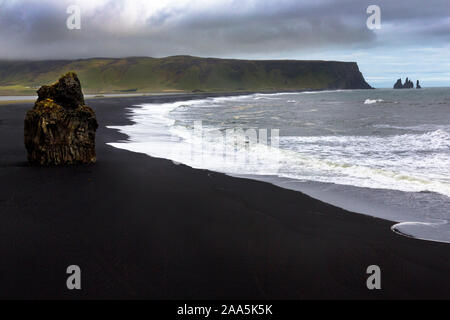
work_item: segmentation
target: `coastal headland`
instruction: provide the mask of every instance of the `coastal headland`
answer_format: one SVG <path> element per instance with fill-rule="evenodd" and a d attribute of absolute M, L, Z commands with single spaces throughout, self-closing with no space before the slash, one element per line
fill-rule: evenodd
<path fill-rule="evenodd" d="M 116 58 L 97 58 L 73 60 L 11 61 L 0 61 L 0 95 L 32 95 L 42 84 L 51 83 L 62 74 L 73 70 L 78 74 L 85 94 L 126 93 L 148 93 L 152 92 L 167 93 L 238 92 L 308 90 L 341 89 L 368 89 L 372 87 L 367 83 L 355 62 L 290 60 L 249 60 L 206 58 L 187 56 L 173 56 L 162 58 L 140 57 Z"/>

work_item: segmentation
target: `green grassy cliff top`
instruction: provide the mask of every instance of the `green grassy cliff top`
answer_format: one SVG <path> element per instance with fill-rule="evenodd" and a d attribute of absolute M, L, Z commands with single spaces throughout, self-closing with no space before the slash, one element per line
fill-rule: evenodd
<path fill-rule="evenodd" d="M 174 56 L 163 58 L 136 57 L 122 58 L 97 58 L 77 60 L 25 61 L 0 61 L 0 94 L 28 94 L 33 93 L 42 85 L 52 83 L 66 72 L 73 71 L 77 73 L 81 81 L 85 93 L 151 92 L 161 92 L 180 91 L 184 92 L 235 91 L 257 91 L 319 89 L 349 89 L 370 88 L 359 71 L 357 64 L 353 62 L 320 61 L 276 60 L 246 60 L 203 58 L 187 56 Z"/>

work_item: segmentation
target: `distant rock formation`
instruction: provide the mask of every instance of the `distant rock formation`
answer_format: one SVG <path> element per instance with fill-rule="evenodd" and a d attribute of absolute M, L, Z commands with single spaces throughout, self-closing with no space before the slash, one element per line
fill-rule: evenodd
<path fill-rule="evenodd" d="M 421 89 L 422 88 L 419 83 L 419 80 L 417 80 L 416 87 L 417 89 Z"/>
<path fill-rule="evenodd" d="M 24 128 L 25 145 L 28 153 L 27 157 L 30 163 L 42 165 L 55 165 L 84 164 L 96 162 L 95 143 L 95 133 L 98 125 L 94 111 L 85 104 L 80 82 L 75 73 L 69 72 L 59 79 L 59 81 L 49 86 L 42 86 L 38 91 L 38 98 L 33 108 L 26 113 Z"/>
<path fill-rule="evenodd" d="M 406 77 L 405 83 L 403 85 L 404 88 L 414 88 L 414 85 L 412 81 L 407 78 Z"/>
<path fill-rule="evenodd" d="M 394 85 L 394 87 L 392 88 L 397 89 L 402 89 L 403 87 L 401 79 L 402 78 L 398 79 Z"/>
<path fill-rule="evenodd" d="M 408 79 L 408 76 L 405 80 L 404 84 L 402 84 L 401 79 L 401 78 L 397 80 L 393 87 L 395 89 L 399 89 L 414 88 L 414 85 L 412 81 Z"/>

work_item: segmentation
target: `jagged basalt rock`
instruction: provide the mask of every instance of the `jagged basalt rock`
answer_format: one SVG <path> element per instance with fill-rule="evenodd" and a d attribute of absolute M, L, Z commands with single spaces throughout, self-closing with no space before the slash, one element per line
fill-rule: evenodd
<path fill-rule="evenodd" d="M 416 87 L 417 89 L 421 89 L 422 88 L 419 82 L 419 80 L 417 80 Z"/>
<path fill-rule="evenodd" d="M 27 112 L 24 125 L 25 145 L 28 153 L 27 157 L 30 163 L 49 166 L 54 165 L 62 165 L 95 163 L 96 159 L 95 146 L 95 133 L 98 125 L 94 111 L 85 104 L 79 79 L 75 73 L 69 72 L 52 85 L 41 87 L 38 91 L 38 98 L 33 108 Z"/>
<path fill-rule="evenodd" d="M 403 83 L 403 88 L 414 88 L 414 85 L 412 81 L 407 78 L 406 79 L 404 85 Z"/>
<path fill-rule="evenodd" d="M 397 80 L 393 87 L 395 89 L 403 89 L 414 88 L 414 85 L 412 81 L 407 78 L 409 77 L 407 77 L 404 84 L 402 84 L 401 79 L 401 78 Z"/>
<path fill-rule="evenodd" d="M 403 87 L 401 79 L 398 79 L 394 85 L 394 87 L 392 88 L 397 89 L 402 89 Z"/>

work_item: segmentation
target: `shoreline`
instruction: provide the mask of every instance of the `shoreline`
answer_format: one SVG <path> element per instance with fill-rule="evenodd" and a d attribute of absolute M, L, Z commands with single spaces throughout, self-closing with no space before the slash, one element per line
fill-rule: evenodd
<path fill-rule="evenodd" d="M 2 177 L 0 197 L 0 255 L 0 272 L 4 277 L 0 291 L 0 297 L 41 299 L 46 298 L 70 299 L 127 298 L 166 299 L 361 299 L 450 298 L 450 251 L 448 245 L 408 238 L 392 232 L 388 221 L 347 211 L 314 199 L 299 192 L 287 190 L 265 182 L 230 177 L 224 174 L 174 164 L 170 161 L 114 148 L 105 144 L 122 139 L 126 136 L 105 127 L 130 124 L 126 108 L 134 104 L 172 102 L 180 96 L 91 99 L 88 104 L 96 111 L 100 126 L 97 135 L 97 164 L 90 166 L 43 168 L 27 166 L 23 141 L 23 116 L 32 103 L 8 105 L 0 108 L 0 173 Z M 65 267 L 75 263 L 83 269 L 83 291 L 75 292 L 65 289 Z M 374 263 L 382 269 L 382 290 L 368 290 L 366 268 Z"/>
<path fill-rule="evenodd" d="M 305 182 L 295 181 L 294 179 L 282 178 L 275 176 L 239 175 L 228 174 L 232 177 L 261 181 L 287 190 L 291 190 L 303 194 L 307 195 L 316 200 L 323 202 L 341 209 L 368 217 L 382 220 L 390 223 L 391 225 L 389 229 L 393 232 L 408 238 L 423 241 L 428 241 L 450 245 L 450 240 L 441 239 L 423 236 L 401 230 L 401 227 L 413 225 L 430 228 L 432 231 L 436 226 L 449 224 L 447 220 L 441 220 L 441 222 L 429 222 L 412 219 L 408 221 L 400 219 L 396 220 L 381 216 L 383 212 L 394 212 L 394 209 L 382 203 L 376 203 L 373 199 L 365 198 L 361 198 L 361 195 L 370 195 L 372 190 L 387 192 L 408 193 L 396 190 L 380 189 L 373 189 L 353 186 L 322 182 L 311 181 Z M 374 209 L 371 204 L 379 207 Z"/>
<path fill-rule="evenodd" d="M 203 98 L 212 97 L 221 97 L 234 96 L 259 94 L 293 93 L 331 91 L 350 90 L 370 90 L 368 89 L 300 89 L 298 90 L 284 90 L 248 91 L 228 91 L 220 92 L 222 91 L 214 92 L 166 92 L 144 93 L 116 93 L 94 94 L 84 94 L 85 100 L 102 99 L 132 98 L 151 97 L 167 97 L 170 99 L 179 96 L 183 97 L 183 101 L 187 97 L 199 97 Z M 0 95 L 0 105 L 7 104 L 33 102 L 37 99 L 37 96 L 18 95 L 16 96 Z M 7 97 L 11 97 L 15 99 L 6 100 Z M 172 101 L 178 101 L 177 99 Z M 22 99 L 23 97 L 27 99 Z"/>
<path fill-rule="evenodd" d="M 349 211 L 371 217 L 378 218 L 388 221 L 392 224 L 390 230 L 399 234 L 407 237 L 425 241 L 431 241 L 443 243 L 450 243 L 450 241 L 440 239 L 435 235 L 428 234 L 428 237 L 417 233 L 408 233 L 412 230 L 401 230 L 397 227 L 409 224 L 421 225 L 424 229 L 428 229 L 435 225 L 420 217 L 405 213 L 409 211 L 408 207 L 400 208 L 390 205 L 385 204 L 381 198 L 373 196 L 372 191 L 382 193 L 396 193 L 400 197 L 406 198 L 403 201 L 408 201 L 409 192 L 393 189 L 371 188 L 351 185 L 335 184 L 337 183 L 312 181 L 304 182 L 289 178 L 285 178 L 275 175 L 269 175 L 263 176 L 248 174 L 233 174 L 224 172 L 229 176 L 265 182 L 288 190 L 292 190 L 310 196 L 315 199 L 343 209 Z M 184 96 L 178 97 L 169 97 L 170 103 L 189 101 L 191 97 Z M 140 153 L 142 152 L 115 145 L 115 143 L 109 143 L 114 147 Z M 175 160 L 169 156 L 157 155 L 156 158 L 166 159 L 171 161 Z M 201 100 L 217 96 L 205 94 L 203 97 L 194 97 Z M 214 171 L 214 169 L 192 167 L 188 164 L 182 163 L 194 169 L 204 169 Z M 119 130 L 121 129 L 113 126 L 108 126 L 109 128 Z M 237 93 L 228 93 L 228 96 L 235 96 Z M 151 157 L 156 157 L 151 152 L 147 155 Z M 337 92 L 335 91 L 325 90 L 324 92 Z M 302 93 L 306 91 L 301 91 L 297 93 Z M 227 97 L 222 95 L 219 97 Z"/>

